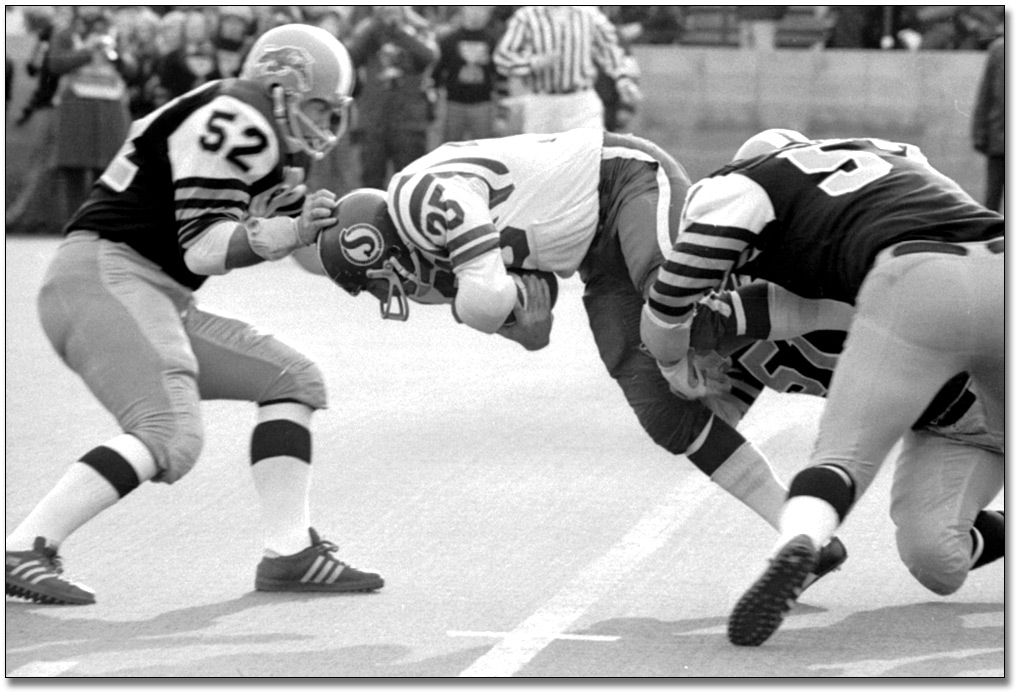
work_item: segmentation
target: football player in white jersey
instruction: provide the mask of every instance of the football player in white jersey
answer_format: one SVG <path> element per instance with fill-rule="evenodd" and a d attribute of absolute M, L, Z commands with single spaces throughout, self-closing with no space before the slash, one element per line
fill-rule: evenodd
<path fill-rule="evenodd" d="M 323 379 L 316 365 L 296 350 L 240 321 L 212 314 L 197 307 L 194 293 L 210 276 L 280 258 L 315 242 L 319 233 L 335 223 L 330 214 L 336 198 L 328 189 L 307 193 L 303 180 L 310 158 L 323 156 L 336 143 L 351 97 L 354 74 L 346 49 L 325 30 L 297 24 L 274 28 L 258 38 L 243 66 L 241 78 L 212 82 L 180 97 L 133 124 L 129 137 L 90 195 L 65 228 L 66 236 L 50 265 L 38 301 L 41 323 L 55 350 L 117 420 L 123 432 L 86 452 L 6 539 L 6 594 L 43 603 L 88 605 L 96 600 L 92 589 L 64 577 L 58 551 L 64 539 L 147 480 L 173 484 L 198 461 L 203 439 L 200 400 L 225 399 L 254 402 L 259 410 L 251 439 L 251 469 L 262 506 L 265 551 L 255 573 L 255 589 L 269 591 L 368 591 L 383 587 L 381 576 L 357 570 L 336 559 L 337 546 L 311 528 L 308 505 L 312 413 L 328 404 Z"/>
<path fill-rule="evenodd" d="M 549 284 L 525 273 L 542 272 L 565 278 L 578 273 L 585 286 L 583 299 L 599 354 L 650 438 L 670 453 L 687 457 L 698 468 L 774 526 L 787 491 L 757 448 L 704 404 L 676 396 L 639 340 L 640 313 L 650 285 L 672 244 L 690 178 L 673 158 L 649 141 L 588 128 L 547 135 L 525 135 L 444 145 L 394 175 L 387 192 L 360 189 L 342 197 L 337 206 L 338 225 L 321 234 L 318 245 L 322 269 L 336 284 L 353 295 L 365 290 L 379 298 L 383 317 L 408 318 L 408 298 L 421 303 L 451 302 L 457 319 L 475 329 L 509 338 L 532 350 L 548 344 L 551 322 Z M 838 567 L 847 556 L 838 538 L 828 545 L 824 559 L 805 584 Z"/>

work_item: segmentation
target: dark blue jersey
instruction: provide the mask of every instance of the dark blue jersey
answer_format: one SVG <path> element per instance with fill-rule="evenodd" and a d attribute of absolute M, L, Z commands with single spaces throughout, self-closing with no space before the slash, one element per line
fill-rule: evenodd
<path fill-rule="evenodd" d="M 86 201 L 67 224 L 64 231 L 90 230 L 107 239 L 127 244 L 186 287 L 198 288 L 206 278 L 191 272 L 184 263 L 184 251 L 210 226 L 225 221 L 242 222 L 254 209 L 254 203 L 282 183 L 286 167 L 307 168 L 307 158 L 288 155 L 272 112 L 272 100 L 263 86 L 242 80 L 213 81 L 177 98 L 134 124 L 124 145 L 94 187 Z M 301 201 L 275 212 L 289 215 L 301 210 Z"/>

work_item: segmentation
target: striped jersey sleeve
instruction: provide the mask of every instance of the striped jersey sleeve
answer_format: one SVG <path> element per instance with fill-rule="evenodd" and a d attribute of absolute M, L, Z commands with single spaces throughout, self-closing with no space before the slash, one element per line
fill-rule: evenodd
<path fill-rule="evenodd" d="M 432 256 L 449 262 L 455 273 L 467 264 L 485 254 L 500 249 L 500 236 L 494 224 L 489 207 L 489 188 L 480 181 L 473 181 L 448 171 L 427 169 L 399 174 L 390 182 L 389 202 L 391 214 L 401 235 L 417 247 Z"/>
<path fill-rule="evenodd" d="M 253 106 L 233 97 L 222 95 L 197 109 L 184 120 L 168 139 L 168 155 L 170 159 L 175 213 L 180 244 L 186 248 L 207 228 L 222 221 L 242 221 L 247 214 L 254 187 L 274 170 L 280 158 L 279 144 L 274 130 L 264 115 Z M 286 214 L 295 211 L 289 208 L 277 211 Z"/>
<path fill-rule="evenodd" d="M 649 294 L 648 307 L 654 317 L 666 326 L 689 322 L 696 305 L 708 294 L 723 287 L 730 273 L 755 255 L 759 234 L 776 216 L 767 193 L 756 183 L 736 173 L 702 180 L 691 188 L 682 216 L 680 230 L 677 240 L 658 274 Z"/>

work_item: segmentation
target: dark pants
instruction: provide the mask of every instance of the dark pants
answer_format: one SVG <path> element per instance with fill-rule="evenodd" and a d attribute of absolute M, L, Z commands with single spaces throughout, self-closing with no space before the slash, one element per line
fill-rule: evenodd
<path fill-rule="evenodd" d="M 392 127 L 383 129 L 366 128 L 361 143 L 362 186 L 373 188 L 385 189 L 392 175 L 427 153 L 427 131 L 423 128 L 413 128 Z"/>
<path fill-rule="evenodd" d="M 1005 167 L 1005 155 L 995 156 L 990 154 L 986 159 L 986 187 L 985 206 L 991 209 L 1004 214 Z"/>

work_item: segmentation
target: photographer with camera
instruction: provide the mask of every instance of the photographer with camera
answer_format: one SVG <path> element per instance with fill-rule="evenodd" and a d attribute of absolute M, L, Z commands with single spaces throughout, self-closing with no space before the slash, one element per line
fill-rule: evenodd
<path fill-rule="evenodd" d="M 67 218 L 84 200 L 92 184 L 117 152 L 130 127 L 129 96 L 121 73 L 118 45 L 111 18 L 105 8 L 98 6 L 74 6 L 70 25 L 54 32 L 46 66 L 59 80 L 55 102 L 57 106 L 57 145 L 56 161 L 60 193 L 61 218 Z"/>

